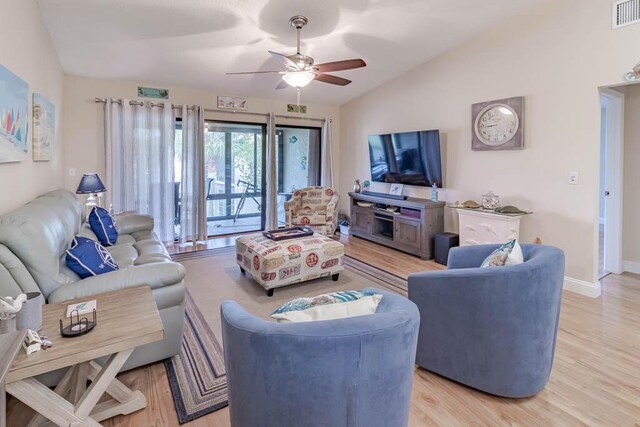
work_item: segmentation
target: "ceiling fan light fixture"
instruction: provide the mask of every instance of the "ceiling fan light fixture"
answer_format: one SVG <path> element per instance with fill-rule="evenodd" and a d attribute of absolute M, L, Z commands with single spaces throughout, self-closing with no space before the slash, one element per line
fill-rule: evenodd
<path fill-rule="evenodd" d="M 283 74 L 282 78 L 285 82 L 291 86 L 296 88 L 300 88 L 304 87 L 310 83 L 315 77 L 314 73 L 310 71 L 291 71 Z"/>

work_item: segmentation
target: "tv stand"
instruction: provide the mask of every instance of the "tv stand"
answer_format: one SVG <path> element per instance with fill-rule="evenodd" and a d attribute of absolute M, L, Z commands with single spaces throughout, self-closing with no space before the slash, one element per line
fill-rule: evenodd
<path fill-rule="evenodd" d="M 395 249 L 416 255 L 423 259 L 433 259 L 433 248 L 434 234 L 444 232 L 444 202 L 433 202 L 427 199 L 411 198 L 400 200 L 368 194 L 356 193 L 349 193 L 351 205 L 350 210 L 351 220 L 350 235 L 366 239 Z M 370 204 L 370 206 L 359 206 L 358 202 Z"/>

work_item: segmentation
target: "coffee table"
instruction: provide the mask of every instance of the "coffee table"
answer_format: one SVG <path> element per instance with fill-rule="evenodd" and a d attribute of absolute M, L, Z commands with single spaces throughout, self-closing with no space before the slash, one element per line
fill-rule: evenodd
<path fill-rule="evenodd" d="M 100 421 L 121 414 L 128 414 L 146 407 L 146 397 L 139 391 L 133 391 L 115 378 L 121 368 L 136 347 L 162 340 L 164 335 L 163 326 L 149 286 L 142 286 L 55 304 L 48 304 L 43 307 L 43 333 L 51 339 L 54 347 L 28 355 L 21 350 L 5 378 L 7 392 L 39 413 L 30 421 L 29 426 L 41 425 L 47 419 L 60 426 L 99 426 Z M 64 338 L 60 335 L 59 320 L 65 318 L 67 304 L 97 299 L 97 326 L 86 335 L 73 338 Z M 55 390 L 49 389 L 34 377 L 63 368 L 69 368 Z M 106 363 L 102 366 L 94 360 L 108 355 Z M 110 396 L 109 400 L 98 402 L 105 393 Z M 87 380 L 92 382 L 87 388 Z"/>

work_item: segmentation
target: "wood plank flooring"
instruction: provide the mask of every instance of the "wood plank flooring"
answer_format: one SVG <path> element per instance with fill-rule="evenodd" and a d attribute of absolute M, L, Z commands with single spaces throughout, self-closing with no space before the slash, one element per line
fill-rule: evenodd
<path fill-rule="evenodd" d="M 419 368 L 415 370 L 413 393 L 410 411 L 410 426 L 520 425 L 525 426 L 640 426 L 640 274 L 610 275 L 603 279 L 603 294 L 601 298 L 593 299 L 564 291 L 563 301 L 554 366 L 549 383 L 541 393 L 532 398 L 515 400 L 499 398 L 471 389 Z M 104 422 L 107 427 L 178 426 L 177 419 L 163 363 L 158 363 L 122 374 L 118 377 L 126 384 L 145 393 L 149 406 L 144 410 L 128 416 L 120 416 Z M 443 268 L 436 264 L 359 239 L 352 239 L 345 242 L 347 254 L 354 254 L 361 261 L 382 266 L 397 275 L 404 277 L 411 272 Z M 228 409 L 225 408 L 186 425 L 193 426 L 226 427 L 230 425 Z M 31 411 L 12 399 L 9 403 L 9 426 L 23 426 Z"/>

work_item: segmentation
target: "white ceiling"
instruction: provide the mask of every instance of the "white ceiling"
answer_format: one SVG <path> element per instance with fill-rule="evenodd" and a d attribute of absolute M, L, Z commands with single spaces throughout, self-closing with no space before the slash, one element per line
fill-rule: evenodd
<path fill-rule="evenodd" d="M 302 53 L 313 57 L 317 63 L 362 57 L 368 63 L 366 68 L 334 73 L 354 81 L 349 86 L 340 87 L 314 81 L 302 90 L 302 103 L 342 104 L 466 41 L 549 0 L 244 0 L 37 0 L 65 71 L 70 74 L 95 78 L 122 79 L 158 84 L 206 88 L 226 94 L 295 100 L 295 89 L 274 90 L 280 77 L 275 75 L 225 76 L 226 71 L 280 70 L 281 66 L 266 52 L 272 50 L 289 55 L 295 53 L 295 31 L 287 22 L 292 15 L 303 14 L 309 18 L 309 23 L 302 31 Z"/>

